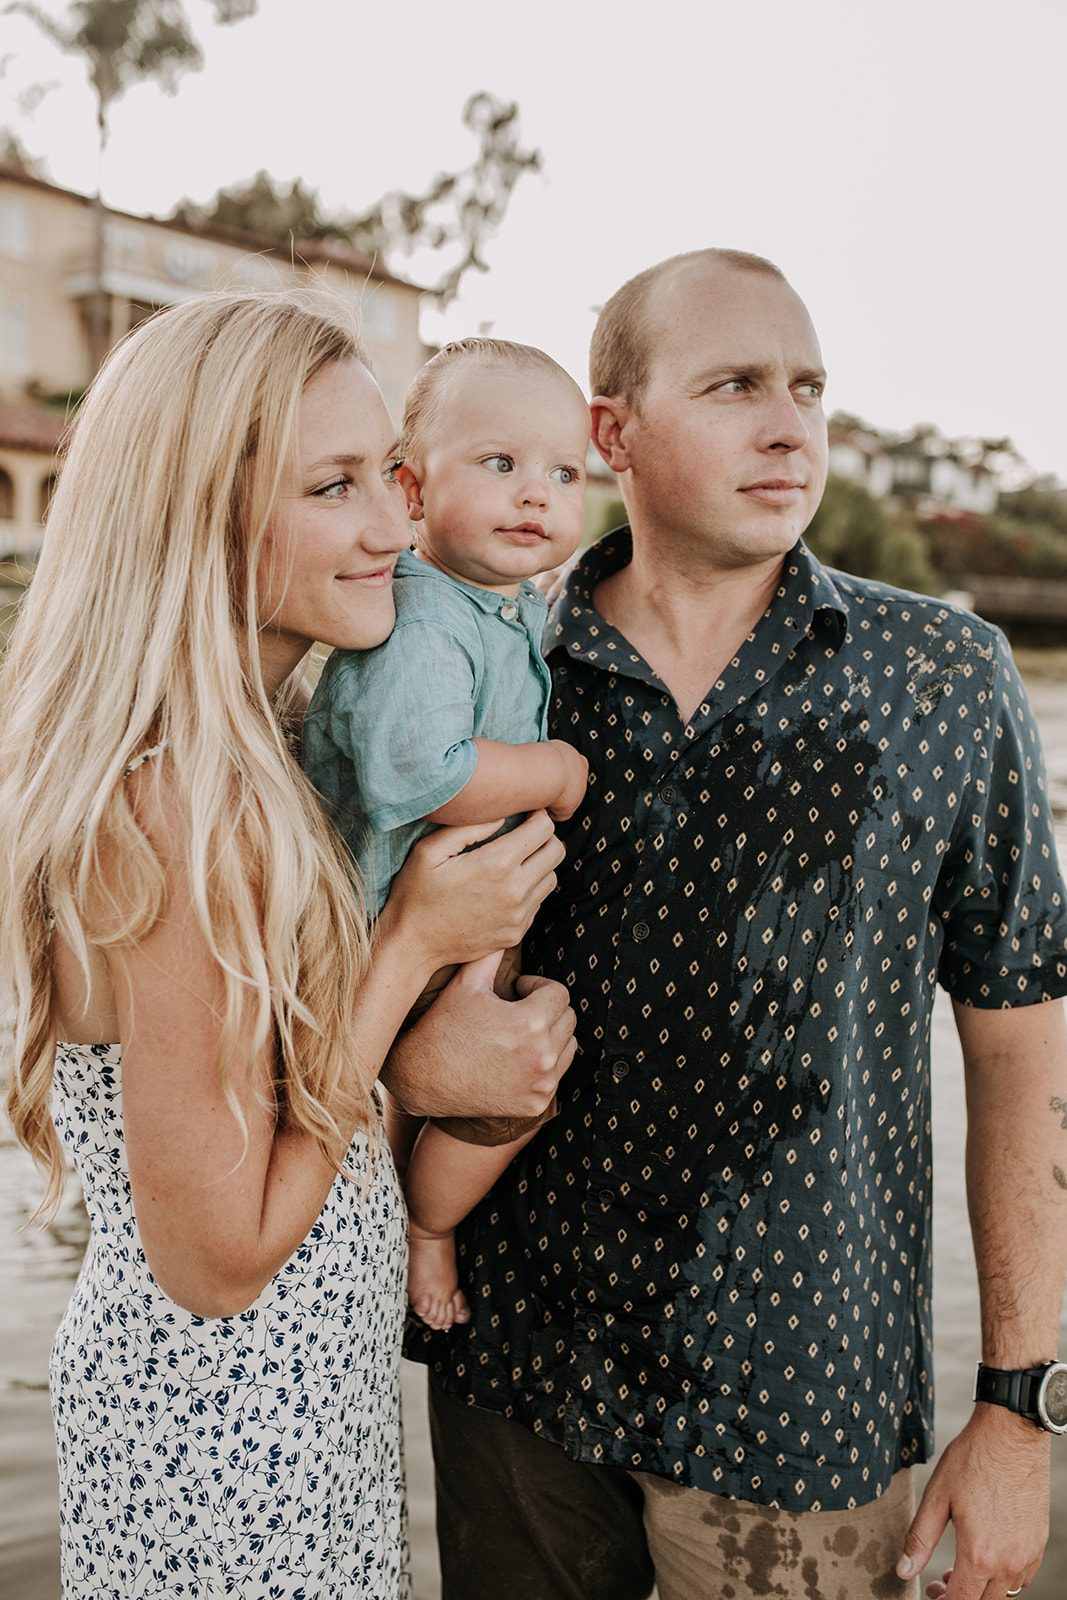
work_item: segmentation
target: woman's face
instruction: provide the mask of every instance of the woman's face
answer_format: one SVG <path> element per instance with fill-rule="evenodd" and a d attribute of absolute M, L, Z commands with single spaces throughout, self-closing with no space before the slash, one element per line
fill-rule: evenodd
<path fill-rule="evenodd" d="M 257 573 L 261 655 L 265 684 L 271 694 L 298 664 L 313 642 L 351 649 L 371 648 L 387 638 L 395 622 L 391 573 L 398 553 L 410 544 L 405 495 L 394 476 L 398 440 L 376 384 L 364 366 L 353 359 L 325 367 L 307 383 L 301 399 L 295 457 L 283 477 L 280 492 L 269 519 Z"/>

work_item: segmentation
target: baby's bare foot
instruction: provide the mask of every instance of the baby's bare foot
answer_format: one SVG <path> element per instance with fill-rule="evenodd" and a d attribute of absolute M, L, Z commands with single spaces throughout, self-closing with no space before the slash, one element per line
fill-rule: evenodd
<path fill-rule="evenodd" d="M 419 1235 L 413 1227 L 409 1240 L 408 1295 L 413 1311 L 429 1327 L 436 1330 L 447 1330 L 455 1323 L 466 1323 L 471 1317 L 465 1297 L 459 1287 L 453 1234 L 435 1238 Z"/>

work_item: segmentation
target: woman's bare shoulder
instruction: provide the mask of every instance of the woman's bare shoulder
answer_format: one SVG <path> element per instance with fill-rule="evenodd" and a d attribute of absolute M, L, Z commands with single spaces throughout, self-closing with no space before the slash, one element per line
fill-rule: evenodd
<path fill-rule="evenodd" d="M 119 933 L 145 909 L 144 886 L 130 870 L 131 845 L 136 837 L 150 848 L 160 868 L 156 889 L 161 905 L 167 896 L 172 867 L 180 851 L 185 832 L 183 811 L 176 799 L 162 744 L 148 749 L 128 766 L 123 778 L 131 808 L 117 833 L 114 827 L 102 831 L 96 846 L 94 879 L 84 902 L 83 947 L 79 952 L 57 927 L 52 934 L 53 994 L 59 1039 L 79 1043 L 118 1043 L 119 1022 L 112 968 L 107 955 Z"/>

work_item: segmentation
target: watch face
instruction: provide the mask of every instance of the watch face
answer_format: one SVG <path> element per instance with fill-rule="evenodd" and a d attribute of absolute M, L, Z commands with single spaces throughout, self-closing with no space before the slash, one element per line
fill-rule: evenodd
<path fill-rule="evenodd" d="M 1051 1368 L 1042 1382 L 1038 1397 L 1038 1409 L 1042 1419 L 1046 1426 L 1057 1432 L 1067 1431 L 1067 1365 L 1057 1364 Z"/>

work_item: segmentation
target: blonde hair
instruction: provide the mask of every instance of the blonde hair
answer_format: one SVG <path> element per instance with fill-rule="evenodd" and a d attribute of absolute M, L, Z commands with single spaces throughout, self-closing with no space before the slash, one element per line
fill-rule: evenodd
<path fill-rule="evenodd" d="M 590 386 L 592 395 L 624 399 L 636 408 L 648 379 L 655 331 L 649 312 L 650 292 L 659 279 L 686 264 L 701 261 L 735 270 L 762 273 L 785 281 L 784 275 L 776 265 L 761 256 L 726 248 L 708 248 L 675 256 L 650 267 L 623 284 L 603 307 L 593 333 L 590 350 Z"/>
<path fill-rule="evenodd" d="M 470 337 L 449 343 L 419 369 L 407 392 L 401 428 L 400 451 L 403 458 L 420 460 L 444 407 L 448 381 L 460 364 L 474 362 L 489 368 L 508 368 L 520 371 L 540 370 L 554 374 L 572 386 L 583 406 L 585 402 L 580 389 L 565 369 L 539 348 L 489 337 Z"/>
<path fill-rule="evenodd" d="M 165 743 L 169 786 L 188 824 L 187 863 L 195 914 L 223 975 L 226 993 L 216 1066 L 233 1112 L 242 1121 L 231 1075 L 272 1041 L 276 1052 L 276 1113 L 280 1124 L 309 1132 L 336 1167 L 344 1160 L 341 1122 L 371 1127 L 371 1085 L 355 1081 L 350 1032 L 355 992 L 368 964 L 368 934 L 343 855 L 292 755 L 263 683 L 257 648 L 256 576 L 267 518 L 294 450 L 302 388 L 330 363 L 364 358 L 357 328 L 344 304 L 319 291 L 210 295 L 158 314 L 114 350 L 89 392 L 75 425 L 49 518 L 41 557 L 0 677 L 0 969 L 14 988 L 17 1011 L 9 1111 L 17 1135 L 48 1175 L 44 1210 L 58 1202 L 64 1176 L 59 1143 L 48 1111 L 56 1041 L 51 951 L 53 925 L 88 970 L 87 909 L 101 894 L 100 847 L 121 863 L 124 916 L 107 943 L 128 944 L 143 938 L 164 911 L 165 872 L 134 814 L 123 772 L 147 748 Z"/>

